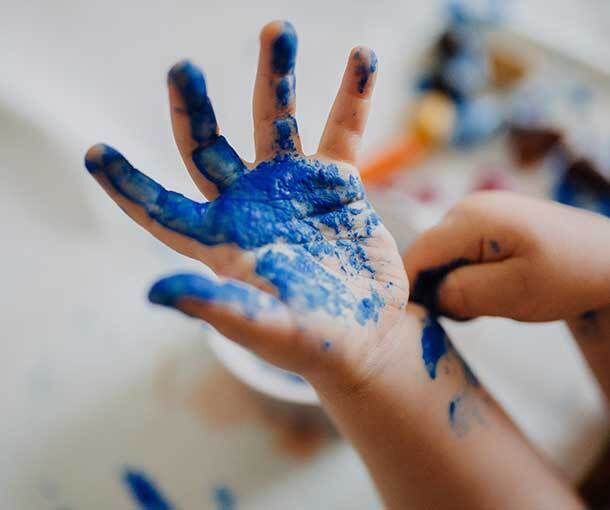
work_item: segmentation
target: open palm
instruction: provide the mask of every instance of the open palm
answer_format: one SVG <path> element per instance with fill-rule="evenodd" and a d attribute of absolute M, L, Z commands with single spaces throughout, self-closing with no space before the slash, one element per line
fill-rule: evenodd
<path fill-rule="evenodd" d="M 169 88 L 173 127 L 177 143 L 193 181 L 210 201 L 199 203 L 167 190 L 131 166 L 123 156 L 108 146 L 96 145 L 87 152 L 86 166 L 111 197 L 137 222 L 173 249 L 207 264 L 226 280 L 191 274 L 174 275 L 158 281 L 151 290 L 150 299 L 210 322 L 221 332 L 275 363 L 306 375 L 321 360 L 368 362 L 378 343 L 400 321 L 408 296 L 408 283 L 394 242 L 367 200 L 356 169 L 353 164 L 366 118 L 376 71 L 376 57 L 366 48 L 355 48 L 350 55 L 345 74 L 316 155 L 305 157 L 302 152 L 295 119 L 294 68 L 296 53 L 296 35 L 290 23 L 275 22 L 266 26 L 261 33 L 261 50 L 254 99 L 256 162 L 251 165 L 244 163 L 219 132 L 202 73 L 188 61 L 177 64 L 169 73 Z"/>

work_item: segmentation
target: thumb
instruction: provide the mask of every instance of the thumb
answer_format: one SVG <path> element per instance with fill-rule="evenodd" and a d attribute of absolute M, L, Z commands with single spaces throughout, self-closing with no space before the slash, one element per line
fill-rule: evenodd
<path fill-rule="evenodd" d="M 521 318 L 523 307 L 526 303 L 527 289 L 527 282 L 520 267 L 523 262 L 518 259 L 508 259 L 504 261 L 467 265 L 456 269 L 446 274 L 438 286 L 434 297 L 436 309 L 440 313 L 456 319 L 467 319 L 482 316 L 501 316 L 517 319 Z"/>

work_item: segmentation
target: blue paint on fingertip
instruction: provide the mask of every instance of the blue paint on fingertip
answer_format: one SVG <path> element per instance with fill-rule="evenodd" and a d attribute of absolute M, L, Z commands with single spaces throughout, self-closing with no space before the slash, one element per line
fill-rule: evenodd
<path fill-rule="evenodd" d="M 273 42 L 271 47 L 272 59 L 271 63 L 273 71 L 279 74 L 287 74 L 293 72 L 295 66 L 298 41 L 295 29 L 290 22 L 283 22 L 282 31 Z"/>
<path fill-rule="evenodd" d="M 128 468 L 123 472 L 122 479 L 130 494 L 135 503 L 137 503 L 140 510 L 171 510 L 174 508 L 157 487 L 151 478 L 141 471 L 135 470 Z"/>
<path fill-rule="evenodd" d="M 185 60 L 173 66 L 168 74 L 168 80 L 177 87 L 184 101 L 187 114 L 189 118 L 192 138 L 201 145 L 207 145 L 213 143 L 216 139 L 218 135 L 218 127 L 213 109 L 207 93 L 207 88 L 205 78 L 202 71 L 196 66 L 189 61 Z"/>
<path fill-rule="evenodd" d="M 250 289 L 244 285 L 231 281 L 219 282 L 196 274 L 184 273 L 162 278 L 153 285 L 149 292 L 148 297 L 151 302 L 159 305 L 176 308 L 180 299 L 188 298 L 196 299 L 206 302 L 211 302 L 228 305 L 233 304 L 238 305 L 243 313 L 251 319 L 264 308 L 272 308 L 276 303 L 273 298 L 255 289 Z"/>
<path fill-rule="evenodd" d="M 500 244 L 495 240 L 491 240 L 490 239 L 489 244 L 492 250 L 495 254 L 499 254 L 501 250 L 500 248 Z"/>
<path fill-rule="evenodd" d="M 450 346 L 449 340 L 444 330 L 435 317 L 427 316 L 424 322 L 421 339 L 422 353 L 422 358 L 426 369 L 431 379 L 435 379 L 437 374 L 437 366 L 441 358 L 449 352 Z"/>
<path fill-rule="evenodd" d="M 360 94 L 363 94 L 371 75 L 377 71 L 378 60 L 374 50 L 357 49 L 354 54 L 353 57 L 357 62 L 355 71 L 357 79 L 357 89 Z"/>
<path fill-rule="evenodd" d="M 109 145 L 98 143 L 90 148 L 87 152 L 85 158 L 85 167 L 92 175 L 102 170 L 116 160 L 120 159 L 124 159 L 121 154 Z"/>
<path fill-rule="evenodd" d="M 323 351 L 326 352 L 330 350 L 332 346 L 332 342 L 329 340 L 325 339 L 324 341 L 323 339 L 321 346 Z"/>

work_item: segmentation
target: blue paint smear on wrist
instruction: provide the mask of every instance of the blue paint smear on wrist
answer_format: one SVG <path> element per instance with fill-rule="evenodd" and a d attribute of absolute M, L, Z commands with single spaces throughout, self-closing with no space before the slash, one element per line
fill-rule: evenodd
<path fill-rule="evenodd" d="M 137 503 L 140 510 L 172 510 L 175 508 L 169 502 L 151 479 L 141 471 L 130 469 L 126 469 L 123 474 L 122 479 L 130 494 L 135 503 Z"/>
<path fill-rule="evenodd" d="M 422 351 L 422 358 L 426 369 L 431 379 L 435 379 L 437 374 L 437 366 L 441 358 L 449 352 L 450 348 L 450 342 L 444 330 L 435 317 L 427 316 L 424 322 L 421 339 Z"/>

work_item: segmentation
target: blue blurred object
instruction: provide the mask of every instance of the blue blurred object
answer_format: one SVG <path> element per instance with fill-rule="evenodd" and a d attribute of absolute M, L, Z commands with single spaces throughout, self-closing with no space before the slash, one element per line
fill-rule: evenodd
<path fill-rule="evenodd" d="M 506 115 L 505 109 L 502 102 L 493 96 L 481 96 L 457 104 L 457 120 L 451 143 L 457 146 L 466 147 L 477 143 L 483 141 L 492 136 L 503 126 Z"/>
<path fill-rule="evenodd" d="M 458 25 L 481 26 L 493 26 L 499 24 L 506 18 L 508 5 L 511 2 L 500 0 L 449 0 L 447 3 L 447 10 L 451 24 Z"/>

